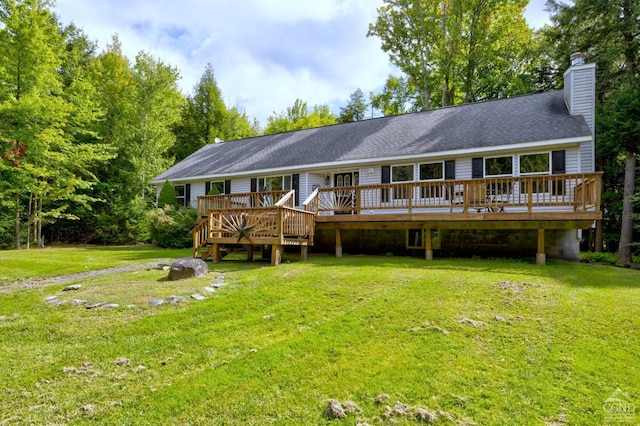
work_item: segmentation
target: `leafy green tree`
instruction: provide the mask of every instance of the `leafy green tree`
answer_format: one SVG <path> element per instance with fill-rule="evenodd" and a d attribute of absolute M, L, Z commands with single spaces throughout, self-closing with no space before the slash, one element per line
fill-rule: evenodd
<path fill-rule="evenodd" d="M 382 112 L 383 116 L 388 116 L 402 114 L 411 111 L 417 110 L 416 103 L 416 92 L 414 87 L 409 84 L 408 80 L 404 77 L 389 76 L 386 81 L 382 92 L 370 95 L 371 99 L 371 103 L 374 108 Z"/>
<path fill-rule="evenodd" d="M 391 62 L 402 70 L 408 78 L 408 82 L 418 95 L 415 104 L 419 110 L 427 110 L 433 105 L 447 105 L 501 97 L 528 91 L 517 83 L 526 63 L 523 53 L 531 42 L 532 33 L 523 16 L 527 0 L 437 0 L 384 0 L 383 6 L 379 8 L 376 22 L 369 26 L 368 36 L 378 36 L 381 40 L 383 50 L 389 54 Z"/>
<path fill-rule="evenodd" d="M 574 52 L 588 52 L 589 58 L 597 63 L 597 113 L 596 122 L 603 126 L 596 126 L 596 141 L 597 161 L 605 171 L 604 182 L 603 206 L 610 216 L 606 222 L 615 226 L 604 231 L 611 233 L 619 232 L 619 255 L 621 263 L 630 263 L 633 222 L 633 207 L 632 196 L 635 192 L 635 161 L 640 152 L 640 144 L 633 132 L 633 121 L 638 119 L 634 109 L 633 96 L 637 96 L 640 54 L 640 3 L 630 0 L 576 0 L 571 4 L 550 0 L 546 3 L 551 12 L 551 24 L 543 29 L 549 46 L 555 47 L 550 51 L 558 64 L 560 73 L 567 68 L 569 55 Z M 624 178 L 620 177 L 619 170 L 625 170 Z M 620 220 L 615 219 L 619 214 Z"/>
<path fill-rule="evenodd" d="M 345 107 L 341 108 L 339 118 L 338 118 L 341 123 L 346 123 L 355 121 L 359 121 L 364 120 L 367 108 L 367 103 L 364 94 L 360 88 L 357 88 L 351 95 L 348 103 Z"/>
<path fill-rule="evenodd" d="M 264 131 L 264 134 L 273 134 L 324 126 L 338 123 L 337 118 L 333 114 L 327 105 L 314 105 L 310 113 L 306 102 L 300 99 L 296 99 L 293 106 L 287 108 L 287 112 L 277 115 L 269 117 L 267 126 Z"/>
<path fill-rule="evenodd" d="M 67 209 L 72 202 L 86 206 L 95 199 L 87 193 L 96 181 L 90 167 L 109 158 L 107 151 L 100 145 L 84 142 L 85 126 L 99 117 L 89 101 L 90 97 L 83 86 L 64 79 L 65 41 L 56 19 L 50 12 L 51 3 L 43 0 L 2 0 L 0 4 L 0 106 L 0 138 L 2 142 L 3 162 L 2 172 L 12 186 L 5 189 L 11 194 L 15 213 L 15 247 L 20 248 L 20 226 L 26 210 L 29 227 L 33 227 L 35 240 L 42 246 L 42 224 L 64 218 L 75 218 Z"/>
<path fill-rule="evenodd" d="M 156 193 L 149 184 L 150 180 L 173 163 L 173 159 L 167 157 L 168 149 L 175 144 L 175 136 L 171 130 L 173 126 L 179 119 L 180 108 L 184 101 L 177 84 L 179 75 L 177 70 L 144 52 L 137 54 L 133 72 L 133 86 L 134 100 L 131 111 L 133 120 L 129 135 L 129 139 L 124 147 L 124 154 L 129 161 L 131 166 L 129 175 L 130 190 L 137 194 L 144 199 L 149 195 Z"/>

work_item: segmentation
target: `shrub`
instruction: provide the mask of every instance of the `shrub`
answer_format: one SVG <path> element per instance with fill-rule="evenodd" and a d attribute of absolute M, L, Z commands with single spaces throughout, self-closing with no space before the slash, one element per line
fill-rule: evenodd
<path fill-rule="evenodd" d="M 159 208 L 152 211 L 148 214 L 151 237 L 154 243 L 163 248 L 184 248 L 191 247 L 193 242 L 190 230 L 195 226 L 197 214 L 196 210 L 192 208 L 176 208 L 166 205 L 162 208 Z"/>
<path fill-rule="evenodd" d="M 172 184 L 167 180 L 164 184 L 162 188 L 158 197 L 158 202 L 157 204 L 160 209 L 167 205 L 173 207 L 177 209 L 179 206 L 177 199 L 177 195 L 175 190 Z"/>

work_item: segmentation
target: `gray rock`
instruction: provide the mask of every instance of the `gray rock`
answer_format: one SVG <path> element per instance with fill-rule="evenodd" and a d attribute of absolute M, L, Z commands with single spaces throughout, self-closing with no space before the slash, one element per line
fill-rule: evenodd
<path fill-rule="evenodd" d="M 75 285 L 71 285 L 66 287 L 61 291 L 66 291 L 79 290 L 81 287 L 80 283 Z"/>
<path fill-rule="evenodd" d="M 206 287 L 205 286 L 204 290 L 211 293 L 214 292 L 215 292 L 216 289 L 214 287 L 210 286 Z"/>
<path fill-rule="evenodd" d="M 196 300 L 204 300 L 207 298 L 199 294 L 192 294 L 191 297 L 192 298 Z"/>
<path fill-rule="evenodd" d="M 53 299 L 47 302 L 48 303 L 53 306 L 59 306 L 66 303 L 66 301 L 64 300 L 57 299 Z"/>
<path fill-rule="evenodd" d="M 431 423 L 436 421 L 436 414 L 427 410 L 427 409 L 421 407 L 417 407 L 415 411 L 416 411 L 416 417 L 421 421 Z"/>
<path fill-rule="evenodd" d="M 177 296 L 173 295 L 168 298 L 168 302 L 172 304 L 174 304 L 182 302 L 186 302 L 187 300 L 186 298 L 182 296 Z"/>
<path fill-rule="evenodd" d="M 334 399 L 329 399 L 327 402 L 327 406 L 325 409 L 325 414 L 328 419 L 342 419 L 346 417 L 346 414 L 340 402 Z"/>
<path fill-rule="evenodd" d="M 86 309 L 93 309 L 101 307 L 107 303 L 104 302 L 97 302 L 99 303 L 92 304 L 87 306 Z"/>
<path fill-rule="evenodd" d="M 156 306 L 160 305 L 164 303 L 164 300 L 162 299 L 154 299 L 147 302 L 147 303 L 152 306 Z"/>
<path fill-rule="evenodd" d="M 119 306 L 119 304 L 113 303 L 104 303 L 106 304 L 102 304 L 99 308 L 104 309 L 118 308 Z"/>
<path fill-rule="evenodd" d="M 86 304 L 87 302 L 87 300 L 81 299 L 73 299 L 72 302 L 73 304 L 78 305 Z"/>
<path fill-rule="evenodd" d="M 58 298 L 58 296 L 52 295 L 53 296 L 48 296 L 43 300 L 48 301 L 53 300 Z"/>
<path fill-rule="evenodd" d="M 169 272 L 168 278 L 172 281 L 196 277 L 201 277 L 207 275 L 208 271 L 208 266 L 206 262 L 201 259 L 181 259 L 173 263 Z"/>

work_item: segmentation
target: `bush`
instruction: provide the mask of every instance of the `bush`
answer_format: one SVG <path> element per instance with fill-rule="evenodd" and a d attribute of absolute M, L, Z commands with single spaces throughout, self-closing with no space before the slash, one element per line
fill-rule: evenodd
<path fill-rule="evenodd" d="M 152 211 L 148 214 L 151 237 L 154 243 L 163 248 L 186 248 L 192 246 L 193 240 L 190 231 L 196 224 L 197 213 L 195 209 L 191 208 L 176 208 L 166 205 L 162 208 L 159 208 Z"/>
<path fill-rule="evenodd" d="M 174 187 L 169 181 L 165 181 L 163 186 L 158 197 L 158 202 L 157 204 L 160 209 L 167 205 L 178 209 L 179 205 L 177 199 L 177 195 Z"/>

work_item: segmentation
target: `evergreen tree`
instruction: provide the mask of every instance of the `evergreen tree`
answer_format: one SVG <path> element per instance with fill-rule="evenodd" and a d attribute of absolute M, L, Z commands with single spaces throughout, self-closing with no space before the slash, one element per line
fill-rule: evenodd
<path fill-rule="evenodd" d="M 363 93 L 360 88 L 359 88 L 350 95 L 350 99 L 348 103 L 345 107 L 341 108 L 340 114 L 338 119 L 342 123 L 364 120 L 367 108 L 367 104 Z"/>
<path fill-rule="evenodd" d="M 158 196 L 158 200 L 157 204 L 159 208 L 163 208 L 166 206 L 177 208 L 180 206 L 177 200 L 177 195 L 175 190 L 173 186 L 169 181 L 165 181 Z"/>

